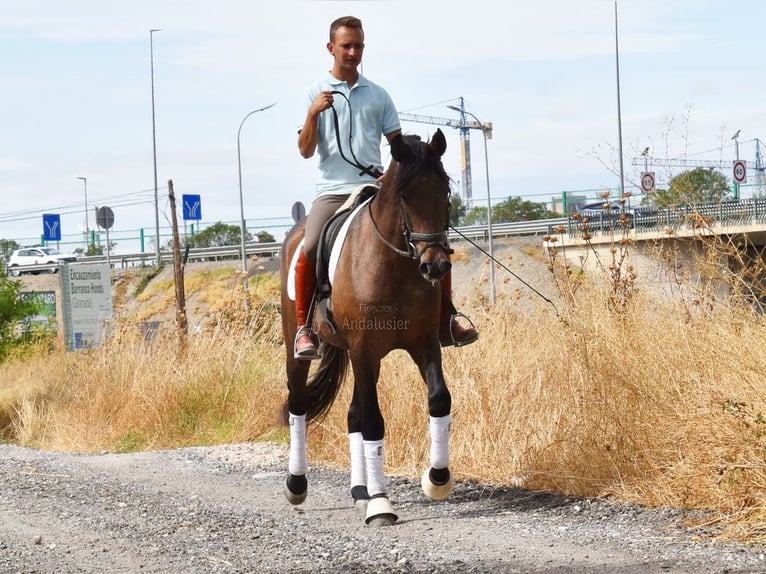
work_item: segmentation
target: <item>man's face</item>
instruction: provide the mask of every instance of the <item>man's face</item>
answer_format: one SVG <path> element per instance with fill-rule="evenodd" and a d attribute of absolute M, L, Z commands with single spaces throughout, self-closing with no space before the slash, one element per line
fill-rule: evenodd
<path fill-rule="evenodd" d="M 355 70 L 361 62 L 364 48 L 364 33 L 359 29 L 342 26 L 336 30 L 333 41 L 327 44 L 328 51 L 333 55 L 335 62 L 335 66 L 347 70 Z"/>

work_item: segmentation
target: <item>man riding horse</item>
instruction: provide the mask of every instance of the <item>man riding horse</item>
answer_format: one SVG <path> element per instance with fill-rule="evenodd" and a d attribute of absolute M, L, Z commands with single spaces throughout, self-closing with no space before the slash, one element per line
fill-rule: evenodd
<path fill-rule="evenodd" d="M 399 117 L 391 98 L 382 87 L 370 81 L 358 72 L 364 48 L 364 33 L 360 19 L 350 16 L 337 19 L 331 25 L 327 50 L 334 57 L 331 71 L 311 87 L 307 96 L 307 115 L 299 132 L 298 145 L 302 157 L 309 158 L 319 151 L 320 177 L 316 185 L 316 196 L 305 223 L 305 240 L 295 266 L 295 309 L 298 328 L 294 344 L 294 356 L 298 359 L 312 360 L 319 357 L 318 340 L 310 325 L 308 315 L 316 287 L 316 268 L 317 248 L 321 231 L 325 223 L 347 199 L 351 192 L 363 184 L 377 184 L 383 175 L 380 148 L 381 135 L 385 135 L 389 143 L 401 136 Z M 440 318 L 440 339 L 442 346 L 461 346 L 477 341 L 478 333 L 473 327 L 462 327 L 457 320 L 458 315 L 451 300 L 451 272 L 447 272 L 440 280 L 442 299 Z M 334 107 L 335 95 L 341 95 L 347 104 Z M 333 113 L 322 113 L 330 109 Z"/>

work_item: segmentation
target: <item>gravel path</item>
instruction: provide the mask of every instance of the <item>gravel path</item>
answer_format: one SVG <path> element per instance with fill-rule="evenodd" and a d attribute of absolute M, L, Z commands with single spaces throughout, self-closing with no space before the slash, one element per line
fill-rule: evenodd
<path fill-rule="evenodd" d="M 265 444 L 244 444 L 127 454 L 86 455 L 45 452 L 0 445 L 0 573 L 281 573 L 320 572 L 329 574 L 373 572 L 466 574 L 471 573 L 721 573 L 766 572 L 766 549 L 730 546 L 710 541 L 705 532 L 689 532 L 680 525 L 686 515 L 678 510 L 645 511 L 600 500 L 583 500 L 519 490 L 504 490 L 461 482 L 448 502 L 427 502 L 415 480 L 389 478 L 389 490 L 401 520 L 391 528 L 367 528 L 351 508 L 347 473 L 325 468 L 312 468 L 309 477 L 309 497 L 303 506 L 291 509 L 281 493 L 287 459 L 282 447 Z"/>

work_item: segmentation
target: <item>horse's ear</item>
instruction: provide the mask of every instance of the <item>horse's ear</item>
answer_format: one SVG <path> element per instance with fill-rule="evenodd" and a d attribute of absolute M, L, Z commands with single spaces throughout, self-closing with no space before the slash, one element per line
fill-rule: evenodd
<path fill-rule="evenodd" d="M 393 139 L 390 143 L 391 155 L 396 161 L 400 163 L 412 157 L 412 152 L 404 137 L 400 134 Z"/>
<path fill-rule="evenodd" d="M 443 133 L 438 127 L 429 143 L 429 147 L 432 153 L 438 157 L 442 156 L 446 150 L 446 140 Z"/>

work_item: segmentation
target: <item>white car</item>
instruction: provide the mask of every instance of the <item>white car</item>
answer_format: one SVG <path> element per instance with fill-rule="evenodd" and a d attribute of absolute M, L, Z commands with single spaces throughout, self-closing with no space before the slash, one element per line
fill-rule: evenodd
<path fill-rule="evenodd" d="M 58 270 L 58 264 L 65 262 L 73 262 L 77 260 L 77 255 L 63 253 L 55 248 L 49 247 L 34 247 L 30 248 L 25 248 L 14 251 L 8 261 L 7 267 L 10 274 L 17 277 L 25 272 L 25 267 L 49 264 L 57 264 L 47 270 L 51 273 L 56 273 Z M 31 273 L 36 274 L 41 270 L 30 270 Z"/>

